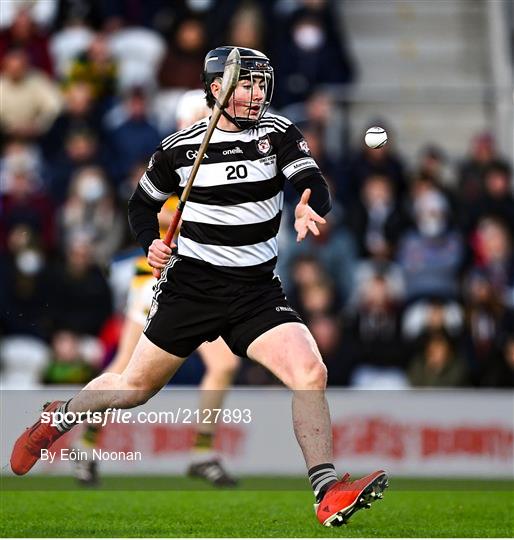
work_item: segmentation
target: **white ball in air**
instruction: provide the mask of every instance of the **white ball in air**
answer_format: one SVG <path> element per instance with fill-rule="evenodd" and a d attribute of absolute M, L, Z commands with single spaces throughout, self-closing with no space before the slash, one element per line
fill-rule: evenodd
<path fill-rule="evenodd" d="M 374 126 L 369 128 L 366 132 L 365 137 L 365 142 L 368 147 L 375 149 L 380 148 L 387 143 L 387 133 L 382 127 Z"/>

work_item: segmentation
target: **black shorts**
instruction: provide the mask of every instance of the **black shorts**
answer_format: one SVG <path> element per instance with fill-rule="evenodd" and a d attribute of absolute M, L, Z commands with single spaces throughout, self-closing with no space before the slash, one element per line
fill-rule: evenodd
<path fill-rule="evenodd" d="M 300 317 L 288 303 L 283 291 L 278 277 L 271 277 L 246 283 L 227 277 L 189 260 L 174 256 L 166 272 L 156 285 L 154 296 L 144 331 L 149 340 L 162 349 L 179 357 L 187 357 L 205 341 L 213 341 L 221 336 L 233 352 L 239 356 L 246 356 L 248 346 L 259 336 L 271 328 L 287 322 L 303 322 Z"/>

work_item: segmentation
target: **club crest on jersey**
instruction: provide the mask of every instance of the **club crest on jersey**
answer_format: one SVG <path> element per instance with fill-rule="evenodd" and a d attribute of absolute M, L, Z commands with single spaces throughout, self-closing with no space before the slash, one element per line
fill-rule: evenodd
<path fill-rule="evenodd" d="M 301 151 L 307 155 L 310 155 L 310 149 L 306 140 L 305 139 L 301 139 L 297 141 L 297 145 L 300 151 Z"/>
<path fill-rule="evenodd" d="M 156 153 L 154 153 L 151 157 L 148 164 L 147 170 L 150 171 L 153 169 L 155 162 L 156 157 Z"/>
<path fill-rule="evenodd" d="M 256 144 L 257 145 L 257 149 L 260 154 L 265 155 L 269 153 L 271 149 L 271 142 L 268 135 L 266 135 L 258 140 Z"/>

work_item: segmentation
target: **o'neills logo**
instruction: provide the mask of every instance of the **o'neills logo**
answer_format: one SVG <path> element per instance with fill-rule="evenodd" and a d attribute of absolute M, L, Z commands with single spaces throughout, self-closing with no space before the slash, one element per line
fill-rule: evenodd
<path fill-rule="evenodd" d="M 266 155 L 271 149 L 271 142 L 268 135 L 267 135 L 259 139 L 256 144 L 258 152 L 264 155 Z"/>
<path fill-rule="evenodd" d="M 243 150 L 239 147 L 234 147 L 236 148 L 224 150 L 222 153 L 224 155 L 242 154 L 243 152 Z"/>

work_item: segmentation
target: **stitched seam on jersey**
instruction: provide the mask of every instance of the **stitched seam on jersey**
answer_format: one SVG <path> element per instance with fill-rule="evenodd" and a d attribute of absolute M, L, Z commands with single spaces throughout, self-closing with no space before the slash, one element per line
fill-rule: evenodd
<path fill-rule="evenodd" d="M 272 121 L 264 121 L 260 123 L 259 122 L 259 127 L 262 128 L 272 128 L 283 133 L 285 133 L 286 129 L 281 127 L 274 122 Z"/>
<path fill-rule="evenodd" d="M 279 118 L 275 117 L 274 120 L 277 125 L 279 125 L 285 129 L 287 129 L 288 128 L 290 124 L 288 124 L 280 120 Z"/>
<path fill-rule="evenodd" d="M 173 139 L 180 135 L 186 135 L 190 133 L 195 130 L 203 124 L 198 124 L 200 125 L 194 125 L 187 128 L 183 130 L 173 133 L 166 137 L 161 141 L 161 145 L 167 144 Z"/>
<path fill-rule="evenodd" d="M 194 125 L 188 128 L 175 133 L 170 135 L 164 139 L 162 140 L 161 145 L 167 145 L 172 142 L 178 137 L 188 135 L 199 128 L 207 127 L 205 121 L 202 121 L 199 125 Z"/>
<path fill-rule="evenodd" d="M 178 143 L 181 142 L 197 137 L 202 134 L 207 130 L 207 126 L 202 126 L 202 127 L 193 133 L 192 131 L 190 134 L 181 136 L 176 138 L 169 142 L 164 146 L 163 145 L 163 150 L 166 150 L 171 148 Z"/>
<path fill-rule="evenodd" d="M 288 119 L 279 115 L 271 114 L 270 114 L 264 119 L 269 119 L 274 120 L 278 122 L 280 122 L 286 126 L 288 126 L 292 124 L 292 122 Z"/>

